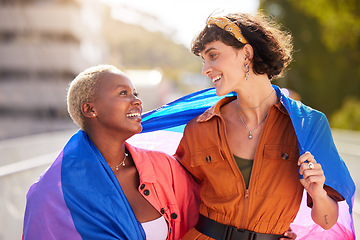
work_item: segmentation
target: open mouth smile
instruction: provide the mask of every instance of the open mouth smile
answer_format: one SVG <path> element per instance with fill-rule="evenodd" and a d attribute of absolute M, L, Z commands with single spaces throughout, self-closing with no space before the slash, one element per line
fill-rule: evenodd
<path fill-rule="evenodd" d="M 217 76 L 213 78 L 212 79 L 213 84 L 214 83 L 221 79 L 222 76 L 220 75 L 218 76 Z"/>
<path fill-rule="evenodd" d="M 141 117 L 141 115 L 138 111 L 137 113 L 130 113 L 126 115 L 126 116 L 130 118 Z"/>

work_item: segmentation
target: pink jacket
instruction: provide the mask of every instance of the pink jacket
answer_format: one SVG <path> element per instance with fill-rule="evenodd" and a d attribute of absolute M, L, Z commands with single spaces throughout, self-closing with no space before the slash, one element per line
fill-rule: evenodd
<path fill-rule="evenodd" d="M 139 192 L 164 216 L 168 224 L 169 230 L 167 239 L 172 240 L 180 239 L 186 232 L 196 224 L 198 219 L 200 198 L 199 195 L 199 185 L 195 182 L 190 174 L 171 156 L 162 152 L 153 151 L 137 148 L 126 143 L 126 147 L 131 154 L 138 171 L 140 180 L 140 184 L 138 188 Z"/>

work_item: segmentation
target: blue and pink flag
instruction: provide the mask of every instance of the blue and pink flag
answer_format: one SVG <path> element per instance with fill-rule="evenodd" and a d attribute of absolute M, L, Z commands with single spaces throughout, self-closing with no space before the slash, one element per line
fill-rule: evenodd
<path fill-rule="evenodd" d="M 287 110 L 291 118 L 298 140 L 300 155 L 307 151 L 311 152 L 317 161 L 321 164 L 325 174 L 326 179 L 325 184 L 331 187 L 340 193 L 346 200 L 339 203 L 339 209 L 340 213 L 337 224 L 333 226 L 330 230 L 324 230 L 312 221 L 311 216 L 311 210 L 306 203 L 306 192 L 304 192 L 303 199 L 299 212 L 291 227 L 298 235 L 297 239 L 304 240 L 338 239 L 347 240 L 355 239 L 355 233 L 353 224 L 352 211 L 354 201 L 355 185 L 345 164 L 338 152 L 333 141 L 331 130 L 326 117 L 324 114 L 288 97 L 277 86 L 273 86 L 276 91 L 278 98 Z M 144 148 L 160 150 L 172 155 L 174 154 L 181 139 L 186 123 L 193 118 L 201 114 L 208 108 L 222 98 L 215 95 L 215 88 L 210 88 L 190 94 L 161 107 L 157 109 L 144 114 L 142 123 L 143 127 L 142 133 L 134 136 L 129 141 L 133 145 Z M 226 96 L 234 96 L 236 93 L 231 93 Z"/>
<path fill-rule="evenodd" d="M 57 158 L 49 168 L 29 190 L 27 196 L 27 202 L 24 220 L 23 240 L 60 240 L 67 239 L 76 240 L 85 239 L 90 240 L 109 239 L 128 239 L 145 240 L 145 233 L 135 216 L 127 199 L 110 167 L 85 132 L 79 130 L 71 138 Z"/>
<path fill-rule="evenodd" d="M 84 132 L 78 131 L 69 141 L 51 166 L 29 190 L 24 222 L 23 240 L 41 239 L 145 239 L 143 230 L 140 224 L 136 219 L 126 198 L 117 180 L 108 164 Z M 339 155 L 334 144 L 328 122 L 325 115 L 287 97 L 278 87 L 274 86 L 278 97 L 289 113 L 298 138 L 300 154 L 309 150 L 322 165 L 326 178 L 325 184 L 337 190 L 346 200 L 339 203 L 340 214 L 337 224 L 330 230 L 323 230 L 312 221 L 310 215 L 310 210 L 306 205 L 306 197 L 304 197 L 300 210 L 292 226 L 299 239 L 339 239 L 350 240 L 355 239 L 352 215 L 355 189 L 354 183 L 345 164 Z M 143 115 L 143 131 L 127 141 L 132 145 L 152 150 L 159 150 L 170 154 L 174 154 L 181 138 L 186 123 L 220 100 L 216 95 L 214 89 L 206 89 L 186 96 Z"/>

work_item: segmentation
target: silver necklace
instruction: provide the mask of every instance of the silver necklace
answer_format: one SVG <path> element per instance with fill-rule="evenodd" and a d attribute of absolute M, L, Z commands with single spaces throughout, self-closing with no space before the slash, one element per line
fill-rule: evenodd
<path fill-rule="evenodd" d="M 116 172 L 118 170 L 120 165 L 123 165 L 121 166 L 125 167 L 125 161 L 128 155 L 126 152 L 125 152 L 123 161 L 114 167 L 112 168 L 115 168 Z"/>
<path fill-rule="evenodd" d="M 268 114 L 267 112 L 265 116 L 252 130 L 249 129 L 241 116 L 241 115 L 238 108 L 237 107 L 237 112 L 241 120 L 245 127 L 249 132 L 249 134 L 248 138 L 251 139 L 253 138 L 252 132 L 265 120 Z M 238 101 L 235 101 L 237 102 L 237 105 L 239 108 Z"/>
<path fill-rule="evenodd" d="M 274 92 L 276 90 L 272 89 L 274 90 L 261 102 L 258 106 L 254 107 L 245 108 L 241 107 L 239 104 L 237 104 L 239 109 L 246 110 L 259 108 L 266 100 L 270 98 L 270 97 Z"/>

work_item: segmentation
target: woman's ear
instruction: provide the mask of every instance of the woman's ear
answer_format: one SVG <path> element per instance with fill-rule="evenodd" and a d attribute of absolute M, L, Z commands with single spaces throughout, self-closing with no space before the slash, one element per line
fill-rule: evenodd
<path fill-rule="evenodd" d="M 82 104 L 81 105 L 81 111 L 84 116 L 87 117 L 91 118 L 92 117 L 96 117 L 96 112 L 94 108 L 91 103 L 84 103 Z"/>
<path fill-rule="evenodd" d="M 243 48 L 245 57 L 245 59 L 247 59 L 251 61 L 253 58 L 254 52 L 252 46 L 249 44 L 245 44 Z"/>

